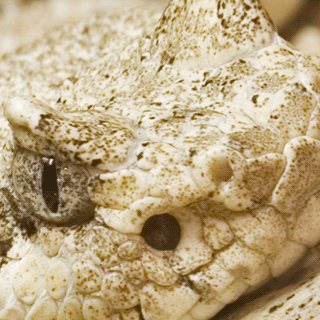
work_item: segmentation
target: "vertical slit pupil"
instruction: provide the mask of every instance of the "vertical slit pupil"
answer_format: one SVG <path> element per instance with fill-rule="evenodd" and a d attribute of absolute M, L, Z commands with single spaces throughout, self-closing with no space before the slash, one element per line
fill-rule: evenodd
<path fill-rule="evenodd" d="M 42 195 L 47 207 L 51 212 L 56 213 L 57 213 L 59 204 L 59 193 L 57 179 L 56 163 L 54 158 L 45 158 L 44 156 L 43 161 L 42 184 Z"/>

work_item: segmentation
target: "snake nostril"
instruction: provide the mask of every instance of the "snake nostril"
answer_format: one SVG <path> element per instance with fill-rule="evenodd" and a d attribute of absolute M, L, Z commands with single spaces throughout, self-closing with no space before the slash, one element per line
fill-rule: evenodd
<path fill-rule="evenodd" d="M 141 235 L 144 239 L 148 245 L 155 249 L 160 250 L 174 250 L 177 246 L 180 240 L 181 234 L 181 229 L 179 223 L 176 218 L 171 215 L 167 213 L 151 216 L 145 223 L 142 230 Z"/>

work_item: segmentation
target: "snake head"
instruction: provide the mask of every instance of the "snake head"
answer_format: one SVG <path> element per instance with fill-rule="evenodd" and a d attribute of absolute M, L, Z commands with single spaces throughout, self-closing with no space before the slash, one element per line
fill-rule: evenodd
<path fill-rule="evenodd" d="M 46 68 L 46 61 L 37 56 L 31 67 L 43 71 L 43 78 L 33 78 L 31 70 L 22 71 L 27 79 L 24 97 L 17 94 L 19 88 L 8 89 L 10 98 L 2 103 L 5 112 L 1 118 L 0 195 L 0 250 L 1 262 L 0 319 L 82 319 L 209 320 L 226 305 L 283 273 L 320 239 L 318 231 L 320 220 L 318 213 L 320 180 L 319 58 L 305 55 L 294 49 L 278 36 L 272 23 L 258 1 L 172 0 L 154 28 L 154 15 L 130 12 L 128 19 L 99 20 L 89 25 L 79 37 L 85 37 L 90 29 L 101 28 L 101 36 L 78 41 L 73 35 L 80 27 L 75 26 L 70 33 L 54 34 L 55 54 L 40 43 L 37 50 L 52 58 L 53 68 Z M 60 76 L 55 70 L 59 46 L 70 42 L 85 47 L 82 59 L 71 49 L 61 56 L 63 68 L 73 71 L 72 77 L 59 79 L 58 85 L 49 81 Z M 114 23 L 115 37 L 109 36 Z M 94 58 L 87 52 L 95 52 Z"/>

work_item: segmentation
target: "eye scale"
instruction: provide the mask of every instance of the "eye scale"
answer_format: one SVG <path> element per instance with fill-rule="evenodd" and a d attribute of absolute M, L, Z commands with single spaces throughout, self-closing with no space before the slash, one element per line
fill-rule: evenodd
<path fill-rule="evenodd" d="M 0 58 L 0 107 L 0 196 L 0 284 L 0 319 L 10 319 L 18 313 L 20 319 L 64 319 L 72 315 L 75 319 L 132 320 L 153 320 L 266 319 L 270 316 L 284 320 L 317 318 L 320 313 L 319 294 L 319 270 L 320 258 L 310 249 L 320 243 L 320 91 L 319 86 L 320 58 L 300 52 L 279 37 L 272 22 L 257 0 L 171 0 L 163 13 L 138 8 L 66 26 L 53 31 L 33 44 Z M 273 278 L 280 279 L 291 267 L 296 268 L 297 279 L 283 286 L 284 295 L 274 299 L 272 288 L 262 297 L 265 302 L 262 308 L 245 297 Z M 239 313 L 231 304 L 240 300 Z M 312 263 L 303 260 L 307 253 Z"/>
<path fill-rule="evenodd" d="M 58 212 L 59 200 L 59 191 L 57 181 L 57 175 L 55 159 L 53 158 L 45 158 L 45 156 L 42 160 L 43 164 L 42 181 L 41 185 L 42 187 L 42 194 L 45 202 L 48 208 L 54 213 Z"/>

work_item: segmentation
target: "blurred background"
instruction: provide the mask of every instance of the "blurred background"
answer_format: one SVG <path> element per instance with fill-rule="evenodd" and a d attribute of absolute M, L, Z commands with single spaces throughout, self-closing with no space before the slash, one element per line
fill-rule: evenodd
<path fill-rule="evenodd" d="M 18 46 L 31 41 L 40 36 L 47 31 L 64 23 L 75 21 L 93 14 L 103 15 L 118 7 L 119 8 L 136 5 L 141 6 L 156 6 L 160 9 L 164 9 L 169 0 L 0 0 L 0 55 L 15 50 Z M 320 55 L 320 0 L 260 0 L 271 16 L 276 24 L 278 28 L 280 35 L 291 42 L 297 47 L 305 51 L 315 53 Z"/>

